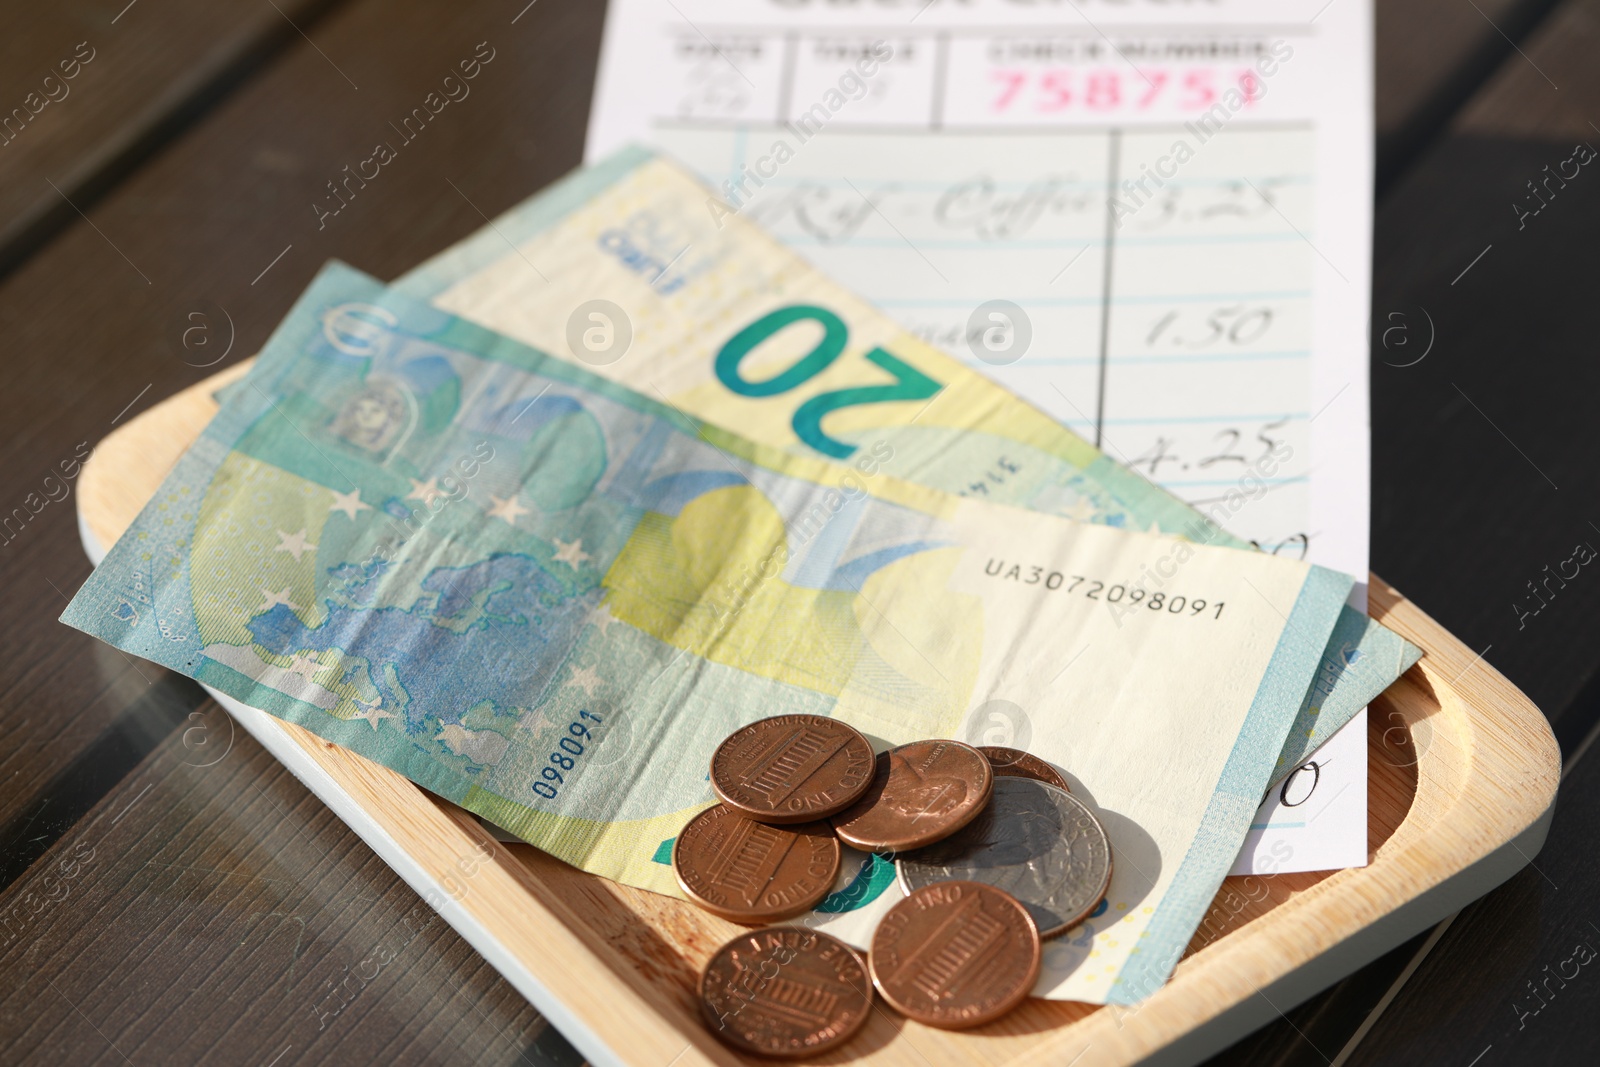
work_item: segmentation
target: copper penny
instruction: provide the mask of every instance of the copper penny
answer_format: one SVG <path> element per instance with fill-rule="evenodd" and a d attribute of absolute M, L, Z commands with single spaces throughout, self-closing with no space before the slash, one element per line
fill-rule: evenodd
<path fill-rule="evenodd" d="M 1064 776 L 1047 762 L 1023 750 L 1001 746 L 979 746 L 978 750 L 989 760 L 994 774 L 1001 777 L 1020 777 L 1042 782 L 1070 792 L 1069 786 Z"/>
<path fill-rule="evenodd" d="M 899 883 L 908 891 L 950 880 L 973 880 L 1007 891 L 1027 908 L 1044 940 L 1057 935 L 1085 920 L 1106 896 L 1114 869 L 1110 840 L 1099 820 L 1080 799 L 1047 783 L 1029 779 L 1010 777 L 997 779 L 991 800 L 981 815 L 961 831 L 932 846 L 897 858 Z"/>
<path fill-rule="evenodd" d="M 700 1001 L 703 1015 L 714 1035 L 739 1051 L 779 1057 L 809 1057 L 844 1044 L 865 1022 L 871 1010 L 872 988 L 860 956 L 842 941 L 823 933 L 794 927 L 776 927 L 741 935 L 720 948 L 706 966 L 700 981 Z"/>
<path fill-rule="evenodd" d="M 848 844 L 867 851 L 898 851 L 919 848 L 943 839 L 971 822 L 986 805 L 993 787 L 993 773 L 987 760 L 973 747 L 951 740 L 926 740 L 899 746 L 879 756 L 871 785 L 857 803 L 833 818 L 834 830 Z"/>
<path fill-rule="evenodd" d="M 943 1029 L 962 1029 L 990 1022 L 1018 1005 L 1032 990 L 1040 971 L 1042 952 L 1038 930 L 1025 907 L 1006 892 L 977 882 L 951 881 L 928 886 L 912 893 L 884 915 L 872 938 L 869 957 L 874 984 L 890 1004 L 910 1019 Z"/>
<path fill-rule="evenodd" d="M 712 755 L 710 779 L 715 792 L 724 803 L 762 822 L 780 824 L 807 822 L 831 816 L 852 804 L 870 785 L 874 766 L 871 745 L 861 733 L 843 722 L 821 715 L 793 714 L 762 719 L 738 730 L 725 739 Z"/>
<path fill-rule="evenodd" d="M 840 845 L 826 822 L 778 827 L 756 822 L 724 804 L 717 804 L 691 819 L 675 841 L 671 860 L 678 882 L 690 899 L 706 910 L 732 921 L 750 924 L 774 922 L 806 912 L 828 894 L 838 874 L 841 860 Z"/>

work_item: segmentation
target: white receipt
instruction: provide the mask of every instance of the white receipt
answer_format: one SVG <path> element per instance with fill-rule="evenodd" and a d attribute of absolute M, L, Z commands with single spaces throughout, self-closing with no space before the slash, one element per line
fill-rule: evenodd
<path fill-rule="evenodd" d="M 661 147 L 723 192 L 722 209 L 744 213 L 913 330 L 1048 412 L 1105 451 L 1262 547 L 1366 577 L 1370 482 L 1367 372 L 1372 195 L 1371 0 L 1061 0 L 611 0 L 586 150 L 592 161 L 633 140 Z M 1367 863 L 1366 714 L 1362 712 L 1263 804 L 1234 873 L 1330 869 Z"/>

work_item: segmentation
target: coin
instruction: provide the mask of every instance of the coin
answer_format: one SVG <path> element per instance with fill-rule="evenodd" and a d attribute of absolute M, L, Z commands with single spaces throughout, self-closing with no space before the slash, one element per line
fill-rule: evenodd
<path fill-rule="evenodd" d="M 970 822 L 984 808 L 995 782 L 988 761 L 974 748 L 953 740 L 926 740 L 903 745 L 880 755 L 870 787 L 856 804 L 833 818 L 833 828 L 846 843 L 868 851 L 896 851 L 918 848 L 945 838 Z"/>
<path fill-rule="evenodd" d="M 1033 987 L 1040 970 L 1042 953 L 1038 930 L 1024 906 L 1004 891 L 972 881 L 949 881 L 921 888 L 891 908 L 878 925 L 870 944 L 869 963 L 876 988 L 891 1005 L 913 1020 L 944 1029 L 963 1029 L 992 1021 L 1020 1003 Z"/>
<path fill-rule="evenodd" d="M 863 961 L 852 948 L 828 934 L 792 927 L 775 927 L 741 935 L 720 948 L 707 965 L 700 980 L 700 1008 L 714 1035 L 737 1050 L 770 1056 L 789 1057 L 812 1056 L 843 1044 L 864 1024 L 871 1010 L 872 990 Z"/>
<path fill-rule="evenodd" d="M 691 819 L 678 836 L 672 851 L 672 865 L 678 882 L 688 896 L 702 908 L 731 921 L 754 924 L 778 921 L 808 911 L 826 896 L 837 876 L 841 860 L 840 845 L 826 822 L 776 827 L 757 822 L 723 804 L 717 804 Z"/>
<path fill-rule="evenodd" d="M 1047 783 L 1068 792 L 1070 788 L 1064 776 L 1047 762 L 1023 750 L 1001 746 L 979 746 L 978 750 L 990 761 L 993 772 L 996 776 L 1026 778 Z"/>
<path fill-rule="evenodd" d="M 1000 888 L 1016 898 L 1026 907 L 1044 939 L 1052 937 L 1081 922 L 1105 897 L 1113 870 L 1109 839 L 1097 818 L 1080 799 L 1051 785 L 1026 778 L 1000 778 L 987 808 L 963 830 L 929 847 L 899 858 L 897 865 L 901 885 L 909 892 L 950 880 L 972 880 Z"/>
<path fill-rule="evenodd" d="M 806 822 L 827 817 L 851 805 L 870 785 L 874 766 L 871 745 L 862 734 L 843 722 L 821 715 L 793 714 L 761 719 L 733 733 L 721 743 L 712 756 L 710 777 L 714 791 L 723 802 L 760 821 L 777 824 Z"/>

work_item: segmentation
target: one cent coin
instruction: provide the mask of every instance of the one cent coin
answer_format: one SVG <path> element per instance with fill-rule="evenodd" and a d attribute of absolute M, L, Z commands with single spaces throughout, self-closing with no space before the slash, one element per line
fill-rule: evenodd
<path fill-rule="evenodd" d="M 974 819 L 988 801 L 995 780 L 988 761 L 973 747 L 951 740 L 926 740 L 900 746 L 880 755 L 871 784 L 859 802 L 833 818 L 834 829 L 844 842 L 867 851 L 899 851 L 923 847 L 950 835 Z"/>
<path fill-rule="evenodd" d="M 700 907 L 730 921 L 751 924 L 779 921 L 808 911 L 828 894 L 837 876 L 841 860 L 840 844 L 825 822 L 789 826 L 771 826 L 755 821 L 720 803 L 693 817 L 676 839 L 671 856 L 674 872 L 685 893 Z"/>
<path fill-rule="evenodd" d="M 871 783 L 874 766 L 871 745 L 861 733 L 843 722 L 821 715 L 793 714 L 762 719 L 733 733 L 721 743 L 712 756 L 710 778 L 714 791 L 724 803 L 762 822 L 781 824 L 806 822 L 827 817 L 842 810 L 858 799 Z"/>
<path fill-rule="evenodd" d="M 987 808 L 966 828 L 936 844 L 897 859 L 899 881 L 908 892 L 949 880 L 972 880 L 1005 890 L 1025 906 L 1044 939 L 1059 934 L 1085 919 L 1106 895 L 1113 870 L 1109 837 L 1096 817 L 1080 799 L 1046 783 L 1023 778 L 1000 778 Z"/>
<path fill-rule="evenodd" d="M 961 1029 L 989 1023 L 1019 1004 L 1031 991 L 1040 971 L 1042 953 L 1038 930 L 1025 908 L 1006 892 L 976 882 L 952 881 L 921 888 L 893 907 L 881 921 L 872 938 L 869 957 L 874 984 L 887 1001 L 910 1019 L 940 1028 Z"/>
<path fill-rule="evenodd" d="M 994 774 L 999 777 L 1019 777 L 1044 782 L 1068 792 L 1070 788 L 1064 776 L 1047 762 L 1023 750 L 1001 746 L 979 746 L 978 750 L 989 760 Z"/>
<path fill-rule="evenodd" d="M 775 927 L 745 934 L 725 944 L 709 961 L 700 980 L 701 1011 L 714 1035 L 737 1050 L 769 1056 L 808 1057 L 836 1047 L 848 1040 L 865 1022 L 871 1010 L 872 990 L 863 961 L 851 947 L 827 934 L 798 928 Z"/>

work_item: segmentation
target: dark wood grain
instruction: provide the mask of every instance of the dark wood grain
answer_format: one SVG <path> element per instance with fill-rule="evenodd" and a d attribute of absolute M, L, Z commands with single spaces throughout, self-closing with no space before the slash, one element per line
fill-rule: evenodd
<path fill-rule="evenodd" d="M 1481 14 L 1468 4 L 1441 2 L 1437 0 L 1376 0 L 1374 7 L 1375 29 L 1375 119 L 1380 138 L 1399 134 L 1429 107 L 1430 98 L 1439 93 L 1468 59 L 1498 37 L 1493 24 L 1502 24 L 1527 0 L 1477 0 Z"/>
<path fill-rule="evenodd" d="M 1462 113 L 1447 139 L 1402 183 L 1378 217 L 1392 220 L 1392 270 L 1379 272 L 1378 293 L 1427 284 L 1417 256 L 1399 253 L 1414 241 L 1443 241 L 1452 226 L 1459 232 L 1451 251 L 1491 250 L 1455 288 L 1472 287 L 1442 308 L 1451 320 L 1451 378 L 1498 422 L 1504 435 L 1489 431 L 1505 451 L 1514 440 L 1524 472 L 1536 461 L 1559 488 L 1534 488 L 1514 468 L 1490 467 L 1489 487 L 1513 520 L 1490 521 L 1463 500 L 1437 519 L 1407 523 L 1413 538 L 1428 538 L 1454 523 L 1470 523 L 1479 532 L 1451 554 L 1455 567 L 1432 566 L 1432 584 L 1459 619 L 1451 627 L 1495 646 L 1489 656 L 1551 714 L 1570 759 L 1551 836 L 1533 866 L 1456 918 L 1355 1051 L 1351 1064 L 1477 1061 L 1483 1067 L 1509 1063 L 1593 1062 L 1600 1051 L 1600 979 L 1590 965 L 1569 981 L 1549 974 L 1566 970 L 1580 941 L 1600 950 L 1600 870 L 1593 845 L 1600 823 L 1600 758 L 1585 744 L 1600 717 L 1600 648 L 1593 639 L 1600 602 L 1600 573 L 1586 567 L 1570 583 L 1553 583 L 1547 606 L 1525 619 L 1505 599 L 1521 592 L 1524 609 L 1534 604 L 1526 589 L 1580 541 L 1600 546 L 1592 402 L 1600 374 L 1591 358 L 1595 238 L 1600 235 L 1600 167 L 1589 163 L 1571 183 L 1551 183 L 1547 205 L 1525 219 L 1512 206 L 1581 142 L 1600 147 L 1600 74 L 1592 60 L 1600 43 L 1600 2 L 1571 0 L 1551 15 L 1518 56 L 1508 59 Z M 1480 415 L 1459 402 L 1436 405 L 1435 426 L 1494 444 L 1470 423 Z M 1448 570 L 1484 583 L 1484 594 L 1444 593 Z M 1410 547 L 1392 569 L 1429 570 L 1417 550 Z M 1405 390 L 1378 397 L 1404 404 L 1427 385 L 1405 380 Z"/>
<path fill-rule="evenodd" d="M 1573 0 L 1556 11 L 1497 69 L 1437 142 L 1379 203 L 1376 219 L 1373 361 L 1374 509 L 1372 565 L 1522 688 L 1550 717 L 1570 762 L 1600 719 L 1600 648 L 1593 639 L 1600 602 L 1600 568 L 1582 567 L 1573 581 L 1553 581 L 1538 613 L 1527 583 L 1541 583 L 1582 543 L 1600 548 L 1600 474 L 1593 434 L 1592 398 L 1600 388 L 1600 366 L 1590 357 L 1600 215 L 1600 159 L 1586 166 L 1535 215 L 1520 220 L 1512 205 L 1582 140 L 1600 148 L 1600 133 L 1587 125 L 1600 111 L 1600 75 L 1592 60 L 1600 46 L 1600 1 Z M 1595 914 L 1600 882 L 1592 845 L 1600 816 L 1600 758 L 1589 748 L 1562 789 L 1552 835 L 1535 864 L 1452 922 L 1352 1054 L 1349 1064 L 1470 1063 L 1492 1043 L 1479 1067 L 1508 1063 L 1591 1062 L 1600 1039 L 1600 1014 L 1580 1008 L 1599 995 L 1575 982 L 1554 1023 L 1527 1037 L 1509 1007 L 1531 976 L 1571 955 L 1569 941 Z M 1319 1066 L 1336 1056 L 1416 954 L 1421 941 L 1374 964 L 1215 1058 L 1214 1062 Z M 1430 334 L 1424 310 L 1437 331 L 1432 352 L 1413 367 Z M 1399 324 L 1410 334 L 1391 334 L 1386 348 L 1383 331 Z"/>
<path fill-rule="evenodd" d="M 0 756 L 0 821 L 12 834 L 8 855 L 61 834 L 59 814 L 91 801 L 109 767 L 159 743 L 159 753 L 61 836 L 0 899 L 0 918 L 11 915 L 0 979 L 0 1062 L 356 1062 L 569 1062 L 572 1053 L 532 1010 L 314 799 L 241 735 L 224 763 L 201 769 L 188 709 L 200 706 L 199 692 L 58 625 L 54 617 L 88 571 L 77 533 L 61 465 L 139 409 L 213 372 L 212 361 L 251 353 L 325 259 L 337 256 L 384 276 L 396 274 L 465 233 L 578 162 L 602 11 L 593 5 L 538 5 L 511 26 L 520 4 L 350 3 L 221 103 L 0 283 L 0 321 L 13 357 L 0 364 L 0 518 L 14 516 L 0 549 L 0 720 L 9 740 Z M 320 229 L 312 205 L 343 166 L 364 156 L 484 41 L 493 52 L 465 100 L 449 105 L 353 203 Z M 183 347 L 173 326 L 195 309 L 209 314 L 209 347 Z M 348 978 L 393 955 L 353 996 Z"/>
<path fill-rule="evenodd" d="M 274 7 L 258 0 L 192 0 L 159 4 L 104 0 L 97 3 L 32 7 L 27 13 L 24 31 L 0 35 L 0 115 L 22 106 L 28 119 L 0 137 L 0 265 L 9 265 L 76 213 L 44 180 L 50 179 L 80 206 L 86 206 L 223 89 L 250 75 L 259 60 L 292 40 L 339 0 L 282 0 Z M 1380 171 L 1387 172 L 1442 123 L 1510 47 L 1500 30 L 1517 39 L 1551 4 L 1551 0 L 1481 0 L 1476 6 L 1432 0 L 1384 0 L 1376 5 L 1377 37 L 1376 66 Z M 94 58 L 70 81 L 61 79 L 82 44 Z"/>
<path fill-rule="evenodd" d="M 1600 141 L 1596 108 L 1600 103 L 1600 66 L 1594 62 L 1596 41 L 1600 39 L 1600 7 L 1580 0 L 1568 0 L 1525 47 L 1526 55 L 1508 59 L 1465 107 L 1452 132 L 1465 136 L 1552 140 L 1561 146 L 1577 140 Z"/>
<path fill-rule="evenodd" d="M 94 200 L 266 58 L 292 40 L 337 0 L 279 0 L 276 8 L 259 0 L 183 0 L 129 5 L 128 0 L 101 0 L 97 3 L 35 4 L 22 11 L 7 11 L 5 32 L 0 34 L 0 271 L 10 267 Z"/>
<path fill-rule="evenodd" d="M 323 805 L 212 703 L 185 730 L 173 734 L 0 898 L 0 1062 L 106 1063 L 381 1063 L 576 1064 L 576 1057 L 535 1011 Z"/>
<path fill-rule="evenodd" d="M 120 70 L 101 49 L 65 101 L 43 111 L 26 138 L 90 100 L 100 132 L 63 123 L 62 145 L 18 139 L 7 151 L 60 152 L 81 174 L 112 174 L 86 211 L 0 284 L 0 321 L 11 357 L 0 363 L 0 520 L 22 506 L 28 517 L 0 543 L 0 727 L 0 826 L 50 842 L 63 781 L 116 763 L 89 759 L 132 736 L 159 751 L 101 802 L 79 790 L 88 811 L 0 899 L 0 1058 L 66 1062 L 256 1062 L 517 1060 L 570 1054 L 440 921 L 425 926 L 415 898 L 346 829 L 244 737 L 216 772 L 195 754 L 200 735 L 172 729 L 202 704 L 196 693 L 52 621 L 85 574 L 68 497 L 42 505 L 63 462 L 132 413 L 212 371 L 196 365 L 253 351 L 323 260 L 336 255 L 385 278 L 399 273 L 578 163 L 603 9 L 598 3 L 538 3 L 511 26 L 523 3 L 350 2 L 261 69 L 247 72 L 249 35 L 271 8 L 207 4 L 229 28 L 125 52 L 133 65 L 91 95 L 90 73 Z M 1585 401 L 1597 385 L 1587 322 L 1597 200 L 1576 184 L 1519 232 L 1508 202 L 1594 116 L 1592 3 L 1565 7 L 1524 48 L 1562 89 L 1551 91 L 1471 5 L 1389 0 L 1379 5 L 1379 126 L 1390 160 L 1422 149 L 1496 54 L 1512 58 L 1381 204 L 1374 318 L 1426 308 L 1438 324 L 1437 349 L 1415 368 L 1375 365 L 1375 565 L 1521 685 L 1578 736 L 1596 659 L 1582 638 L 1600 602 L 1600 574 L 1518 627 L 1509 602 L 1580 539 L 1596 486 Z M 482 42 L 495 50 L 466 100 L 452 104 L 320 229 L 313 203 Z M 1543 961 L 1520 926 L 1475 926 L 1472 911 L 1439 944 L 1454 971 L 1517 977 L 1516 960 Z M 1328 1055 L 1398 969 L 1399 953 L 1291 1015 Z M 1417 1049 L 1444 1049 L 1457 990 L 1426 966 L 1386 1019 L 1423 1028 Z M 135 91 L 159 83 L 195 108 L 196 88 L 225 83 L 231 70 L 252 75 L 153 155 L 164 112 Z M 26 67 L 55 40 L 43 32 L 0 44 L 0 86 L 27 87 Z M 1325 1062 L 1284 1024 L 1255 1038 L 1251 1061 Z M 1478 6 L 1515 38 L 1550 5 L 1479 0 Z M 394 958 L 354 998 L 328 1000 L 332 984 L 398 943 Z M 211 348 L 183 348 L 173 325 L 196 309 L 209 314 Z M 7 935 L 8 908 L 32 909 L 65 884 L 68 895 Z M 1574 831 L 1546 851 L 1585 848 L 1595 829 L 1574 817 Z M 117 2 L 43 17 L 110 20 Z M 209 57 L 212 74 L 184 78 L 181 55 Z M 101 139 L 134 170 L 92 161 Z M 1496 247 L 1454 287 L 1448 283 L 1488 243 Z M 3 197 L 22 165 L 3 157 Z M 95 858 L 62 879 L 85 845 Z M 26 217 L 25 198 L 0 220 Z M 113 144 L 130 123 L 137 140 Z"/>
<path fill-rule="evenodd" d="M 1592 845 L 1600 833 L 1600 759 L 1585 759 L 1563 785 L 1563 796 L 1547 846 L 1533 865 L 1459 915 L 1349 1060 L 1352 1065 L 1452 1063 L 1497 1067 L 1508 1064 L 1593 1063 L 1600 1059 L 1600 859 Z"/>
<path fill-rule="evenodd" d="M 381 276 L 394 276 L 472 229 L 579 162 L 603 10 L 596 5 L 540 3 L 511 25 L 521 5 L 485 0 L 447 6 L 366 1 L 344 7 L 318 24 L 311 45 L 292 48 L 94 206 L 92 210 L 0 283 L 0 322 L 10 356 L 0 367 L 0 520 L 13 517 L 0 548 L 0 645 L 0 721 L 9 742 L 0 753 L 0 825 L 13 825 L 41 801 L 39 790 L 99 738 L 156 673 L 53 621 L 89 570 L 79 547 L 71 497 L 50 501 L 71 486 L 59 473 L 121 419 L 214 371 L 206 364 L 226 350 L 230 361 L 254 350 L 325 259 L 336 256 Z M 313 207 L 344 166 L 369 156 L 376 141 L 401 139 L 391 129 L 481 45 L 494 52 L 461 102 L 450 104 L 321 230 Z M 182 316 L 204 308 L 210 316 L 210 347 L 181 347 Z"/>
<path fill-rule="evenodd" d="M 1337 1056 L 1383 993 L 1401 974 L 1429 935 L 1425 932 L 1411 939 L 1307 1001 L 1282 1011 L 1277 1022 L 1259 1029 L 1205 1062 L 1207 1067 L 1232 1067 L 1237 1064 L 1252 1067 L 1308 1067 L 1311 1063 L 1325 1066 Z"/>
<path fill-rule="evenodd" d="M 1373 402 L 1374 452 L 1374 567 L 1499 668 L 1552 718 L 1566 747 L 1588 730 L 1589 721 L 1563 722 L 1600 665 L 1600 648 L 1575 636 L 1591 628 L 1600 606 L 1600 568 L 1577 567 L 1577 578 L 1548 580 L 1581 542 L 1600 547 L 1600 467 L 1596 467 L 1591 399 L 1600 387 L 1600 363 L 1579 355 L 1592 348 L 1596 234 L 1600 228 L 1600 159 L 1580 170 L 1537 215 L 1519 219 L 1514 204 L 1535 204 L 1527 185 L 1572 156 L 1580 139 L 1600 146 L 1600 135 L 1583 116 L 1600 115 L 1600 74 L 1592 60 L 1600 41 L 1600 3 L 1576 0 L 1559 11 L 1488 82 L 1444 139 L 1378 206 L 1375 258 Z M 1434 351 L 1416 366 L 1405 367 L 1422 349 L 1385 346 L 1383 332 L 1390 323 L 1409 323 L 1420 345 L 1428 331 L 1423 308 L 1437 328 Z"/>
<path fill-rule="evenodd" d="M 1375 7 L 1375 61 L 1378 187 L 1386 187 L 1452 120 L 1454 115 L 1529 31 L 1555 6 L 1556 0 L 1377 0 Z"/>

